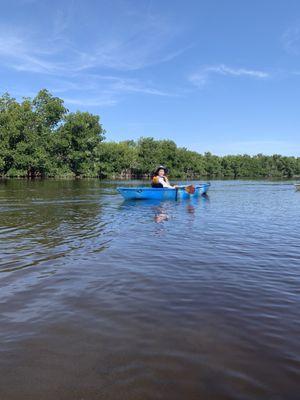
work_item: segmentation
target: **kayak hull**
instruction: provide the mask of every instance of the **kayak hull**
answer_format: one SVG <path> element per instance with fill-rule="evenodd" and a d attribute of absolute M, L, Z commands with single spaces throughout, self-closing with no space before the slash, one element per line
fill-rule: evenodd
<path fill-rule="evenodd" d="M 200 185 L 195 186 L 195 193 L 191 194 L 186 191 L 184 187 L 180 187 L 176 190 L 177 189 L 163 188 L 141 187 L 121 187 L 117 188 L 118 192 L 123 196 L 125 200 L 141 199 L 166 200 L 172 200 L 193 198 L 207 193 L 210 185 L 209 183 L 205 183 Z"/>

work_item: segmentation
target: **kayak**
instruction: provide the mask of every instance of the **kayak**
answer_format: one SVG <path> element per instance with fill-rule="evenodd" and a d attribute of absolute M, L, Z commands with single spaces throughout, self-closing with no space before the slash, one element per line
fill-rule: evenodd
<path fill-rule="evenodd" d="M 194 187 L 194 193 L 190 193 L 189 186 L 179 186 L 177 189 L 167 188 L 137 187 L 118 187 L 117 190 L 126 200 L 139 199 L 169 200 L 186 199 L 195 197 L 206 194 L 210 186 L 210 183 L 204 183 Z"/>

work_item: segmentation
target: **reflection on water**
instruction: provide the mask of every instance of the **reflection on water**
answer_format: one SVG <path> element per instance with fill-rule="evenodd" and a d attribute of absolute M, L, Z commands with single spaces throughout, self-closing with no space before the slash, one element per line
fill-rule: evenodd
<path fill-rule="evenodd" d="M 164 209 L 164 207 L 158 207 L 155 214 L 154 219 L 155 222 L 157 223 L 161 223 L 165 221 L 168 221 L 169 217 L 167 213 L 167 210 Z"/>
<path fill-rule="evenodd" d="M 20 181 L 8 181 L 1 186 L 0 209 L 1 236 L 0 249 L 2 256 L 0 262 L 0 271 L 5 272 L 26 267 L 38 265 L 43 262 L 66 257 L 70 254 L 82 253 L 88 251 L 100 251 L 108 245 L 110 238 L 103 237 L 108 222 L 102 215 L 102 206 L 94 185 L 87 187 L 86 183 L 75 181 L 26 182 Z"/>
<path fill-rule="evenodd" d="M 140 213 L 140 210 L 150 209 L 153 210 L 154 218 L 153 218 L 156 223 L 162 223 L 168 221 L 173 218 L 173 213 L 177 214 L 176 210 L 178 207 L 180 212 L 186 212 L 189 214 L 195 214 L 197 210 L 199 211 L 209 200 L 209 195 L 205 195 L 189 199 L 182 199 L 177 202 L 172 201 L 146 200 L 129 200 L 123 201 L 121 208 L 127 213 L 128 211 L 131 215 L 132 209 L 134 213 Z"/>
<path fill-rule="evenodd" d="M 298 399 L 300 375 L 300 290 L 300 233 L 297 217 L 300 211 L 300 192 L 295 192 L 289 183 L 238 181 L 213 182 L 209 196 L 175 202 L 136 201 L 124 202 L 114 189 L 118 184 L 93 180 L 67 181 L 12 181 L 0 181 L 0 400 L 32 400 L 131 399 Z"/>

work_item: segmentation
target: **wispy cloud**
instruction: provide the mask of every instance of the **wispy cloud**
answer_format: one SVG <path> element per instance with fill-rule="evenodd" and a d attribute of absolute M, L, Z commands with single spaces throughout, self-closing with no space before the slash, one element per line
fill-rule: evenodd
<path fill-rule="evenodd" d="M 65 103 L 68 105 L 82 106 L 87 107 L 92 107 L 113 106 L 118 103 L 117 102 L 116 100 L 107 98 L 95 97 L 97 98 L 83 98 L 79 99 L 73 98 L 64 98 Z"/>
<path fill-rule="evenodd" d="M 21 31 L 5 26 L 0 31 L 0 58 L 5 58 L 6 65 L 19 71 L 23 71 L 47 74 L 64 74 L 72 72 L 85 71 L 97 68 L 113 69 L 119 71 L 134 71 L 146 68 L 153 65 L 169 62 L 189 49 L 192 45 L 177 46 L 176 39 L 180 32 L 180 25 L 176 26 L 166 19 L 159 15 L 152 15 L 149 11 L 145 13 L 137 7 L 130 12 L 130 6 L 126 11 L 125 17 L 121 24 L 113 24 L 113 28 L 105 31 L 105 23 L 96 30 L 89 32 L 89 27 L 85 24 L 80 28 L 82 35 L 90 39 L 90 35 L 94 35 L 92 40 L 74 40 L 74 21 L 76 21 L 76 29 L 80 24 L 80 16 L 75 11 L 74 3 L 72 7 L 57 10 L 52 18 L 52 28 L 48 35 L 41 33 L 37 30 Z"/>
<path fill-rule="evenodd" d="M 71 7 L 55 11 L 50 22 L 50 32 L 42 31 L 36 27 L 20 28 L 5 26 L 0 29 L 0 61 L 3 68 L 25 74 L 39 74 L 49 89 L 56 93 L 66 93 L 69 103 L 81 105 L 82 103 L 92 105 L 114 105 L 126 94 L 141 94 L 155 96 L 178 96 L 176 94 L 157 86 L 143 77 L 138 78 L 136 73 L 154 65 L 170 62 L 189 49 L 191 45 L 177 46 L 176 39 L 181 29 L 160 16 L 152 15 L 149 8 L 145 12 L 137 7 L 132 8 L 125 6 L 126 12 L 122 25 L 113 24 L 111 29 L 100 28 L 96 30 L 88 31 L 89 26 L 81 27 L 81 33 L 87 37 L 92 34 L 93 40 L 74 39 L 74 21 L 76 21 L 76 31 L 80 19 L 73 2 Z M 136 78 L 132 79 L 133 70 Z"/>
<path fill-rule="evenodd" d="M 138 79 L 124 78 L 108 75 L 102 75 L 90 74 L 82 76 L 79 74 L 76 79 L 76 82 L 67 79 L 55 81 L 53 83 L 53 87 L 49 86 L 52 93 L 62 96 L 67 104 L 78 106 L 90 107 L 105 106 L 113 106 L 119 103 L 126 95 L 135 93 L 165 97 L 171 97 L 178 95 L 175 93 L 171 93 L 157 89 L 147 82 L 142 82 Z"/>
<path fill-rule="evenodd" d="M 244 77 L 261 79 L 270 77 L 269 73 L 265 71 L 251 69 L 245 68 L 236 68 L 228 66 L 223 64 L 218 65 L 204 66 L 199 70 L 195 73 L 190 75 L 188 78 L 191 83 L 198 87 L 201 87 L 208 83 L 212 75 L 220 75 L 234 77 Z"/>
<path fill-rule="evenodd" d="M 28 42 L 24 39 L 18 36 L 10 36 L 5 40 L 0 38 L 0 55 L 3 59 L 2 65 L 12 68 L 19 72 L 36 73 L 47 76 L 46 80 L 51 91 L 57 94 L 71 93 L 73 98 L 67 98 L 66 102 L 73 105 L 84 106 L 111 106 L 117 104 L 125 94 L 136 93 L 157 96 L 176 96 L 176 94 L 162 90 L 156 87 L 150 82 L 142 80 L 105 74 L 95 71 L 96 61 L 95 57 L 90 56 L 88 61 L 81 55 L 70 60 L 59 61 L 60 54 L 60 50 L 54 50 L 44 47 L 42 51 L 37 47 L 28 47 Z M 81 97 L 83 92 L 85 92 L 85 96 Z M 90 70 L 95 72 L 89 73 Z"/>
<path fill-rule="evenodd" d="M 281 38 L 282 43 L 284 48 L 289 54 L 298 55 L 300 54 L 300 23 L 298 23 L 293 26 L 289 27 L 283 34 Z"/>
<path fill-rule="evenodd" d="M 154 86 L 153 83 L 146 80 L 142 80 L 135 78 L 121 77 L 121 76 L 92 73 L 83 74 L 79 73 L 74 73 L 71 77 L 62 79 L 54 80 L 57 91 L 62 92 L 71 90 L 84 91 L 95 91 L 99 90 L 112 93 L 121 92 L 127 93 L 132 92 L 161 96 L 173 97 L 178 95 L 174 92 L 169 92 L 161 90 Z"/>
<path fill-rule="evenodd" d="M 169 93 L 150 86 L 147 83 L 138 81 L 137 79 L 127 79 L 116 77 L 102 77 L 102 79 L 107 79 L 112 82 L 110 86 L 112 91 L 123 92 L 131 92 L 147 94 L 159 96 L 173 97 L 177 95 L 174 93 Z"/>
<path fill-rule="evenodd" d="M 51 61 L 51 59 L 58 51 L 45 47 L 42 49 L 37 45 L 32 45 L 29 39 L 17 33 L 9 35 L 9 34 L 4 35 L 0 33 L 0 57 L 2 64 L 10 68 L 21 71 L 50 74 L 58 74 L 66 69 L 66 65 L 64 63 L 57 61 Z"/>

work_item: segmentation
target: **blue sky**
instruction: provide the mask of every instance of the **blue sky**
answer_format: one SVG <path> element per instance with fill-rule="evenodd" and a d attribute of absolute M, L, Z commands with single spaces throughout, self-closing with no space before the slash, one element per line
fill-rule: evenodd
<path fill-rule="evenodd" d="M 34 96 L 39 89 L 46 88 L 63 99 L 70 110 L 85 110 L 99 114 L 106 130 L 108 140 L 134 139 L 144 136 L 173 139 L 177 144 L 200 152 L 209 151 L 220 155 L 242 153 L 255 154 L 261 152 L 268 154 L 276 153 L 300 156 L 300 2 L 296 0 L 225 0 L 53 0 L 0 0 L 0 93 L 7 92 L 19 99 L 23 96 Z"/>

